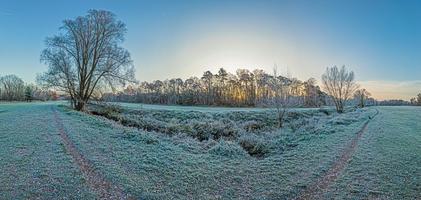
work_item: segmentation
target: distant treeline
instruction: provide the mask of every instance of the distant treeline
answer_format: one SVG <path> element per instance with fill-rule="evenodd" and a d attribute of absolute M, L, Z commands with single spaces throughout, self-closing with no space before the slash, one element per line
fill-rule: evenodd
<path fill-rule="evenodd" d="M 49 100 L 53 100 L 57 98 L 57 95 L 55 91 L 45 90 L 38 87 L 32 84 L 27 84 L 20 78 L 15 75 L 7 75 L 5 76 L 0 76 L 0 101 L 25 101 L 40 100 L 44 101 Z"/>
<path fill-rule="evenodd" d="M 376 101 L 376 104 L 374 105 L 383 106 L 407 106 L 411 105 L 411 103 L 407 101 L 398 99 L 394 100 L 390 100 Z"/>
<path fill-rule="evenodd" d="M 301 81 L 294 78 L 289 78 L 281 76 L 275 76 L 267 73 L 262 70 L 256 70 L 250 71 L 246 69 L 238 69 L 235 74 L 229 73 L 222 68 L 215 74 L 209 71 L 204 72 L 203 77 L 192 77 L 185 80 L 179 78 L 163 80 L 165 81 L 158 80 L 151 82 L 143 82 L 137 85 L 131 85 L 127 87 L 123 91 L 116 93 L 108 93 L 103 95 L 103 99 L 107 101 L 135 102 L 137 103 L 160 104 L 196 105 L 235 106 L 265 106 L 270 104 L 275 94 L 274 87 L 274 83 L 280 82 L 284 85 L 288 86 L 289 94 L 293 97 L 296 104 L 305 107 L 316 107 L 326 105 L 327 95 L 316 85 L 316 81 L 312 78 L 306 81 Z"/>

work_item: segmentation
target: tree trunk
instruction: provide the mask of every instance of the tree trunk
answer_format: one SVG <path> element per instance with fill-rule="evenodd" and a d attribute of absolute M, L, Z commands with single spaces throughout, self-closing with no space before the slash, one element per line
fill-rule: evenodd
<path fill-rule="evenodd" d="M 344 112 L 344 108 L 343 103 L 340 103 L 338 109 L 338 113 L 343 113 Z"/>
<path fill-rule="evenodd" d="M 85 104 L 86 106 L 85 102 L 81 101 L 77 101 L 76 106 L 75 104 L 75 109 L 78 111 L 84 111 L 85 109 Z"/>
<path fill-rule="evenodd" d="M 282 110 L 278 109 L 278 128 L 283 128 L 283 121 L 285 113 L 285 110 Z"/>

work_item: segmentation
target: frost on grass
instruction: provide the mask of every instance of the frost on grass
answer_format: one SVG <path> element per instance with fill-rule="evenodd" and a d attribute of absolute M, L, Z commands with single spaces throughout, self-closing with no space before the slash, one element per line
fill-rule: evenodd
<path fill-rule="evenodd" d="M 346 113 L 341 115 L 335 113 L 333 109 L 329 108 L 313 109 L 301 109 L 291 110 L 285 120 L 286 124 L 285 128 L 281 129 L 277 128 L 276 112 L 269 109 L 238 111 L 237 110 L 231 111 L 211 112 L 192 110 L 162 109 L 133 109 L 113 104 L 111 105 L 91 105 L 91 113 L 102 116 L 117 121 L 126 126 L 138 128 L 146 131 L 164 134 L 169 136 L 184 135 L 203 143 L 204 149 L 210 149 L 205 144 L 209 145 L 209 141 L 218 141 L 214 148 L 211 152 L 223 152 L 224 148 L 228 153 L 226 155 L 230 155 L 236 152 L 240 154 L 245 152 L 254 157 L 264 157 L 274 149 L 280 150 L 284 150 L 298 145 L 298 140 L 304 135 L 309 135 L 330 134 L 335 132 L 335 128 L 331 127 L 349 125 L 358 121 L 364 110 L 350 110 Z M 273 134 L 277 134 L 283 136 L 273 141 Z M 243 151 L 235 151 L 233 147 L 241 147 Z M 224 153 L 217 154 L 225 155 Z"/>
<path fill-rule="evenodd" d="M 67 119 L 66 128 L 82 153 L 111 180 L 114 180 L 136 197 L 173 198 L 179 199 L 204 197 L 202 199 L 249 199 L 253 197 L 260 197 L 264 199 L 295 198 L 303 185 L 309 185 L 315 176 L 328 169 L 342 147 L 354 136 L 360 125 L 366 121 L 371 111 L 353 111 L 342 114 L 347 118 L 357 118 L 357 122 L 346 126 L 328 122 L 340 116 L 334 113 L 326 114 L 316 109 L 297 109 L 290 115 L 287 123 L 283 129 L 276 128 L 275 112 L 265 109 L 259 110 L 210 112 L 193 110 L 130 109 L 124 107 L 118 114 L 122 120 L 133 120 L 135 126 L 129 127 L 120 122 L 73 111 L 63 114 L 62 119 Z M 154 121 L 148 125 L 150 131 L 135 121 Z M 297 128 L 293 130 L 293 122 Z"/>
<path fill-rule="evenodd" d="M 244 157 L 247 155 L 243 148 L 236 143 L 235 142 L 220 140 L 217 144 L 210 149 L 209 152 L 211 154 L 228 157 Z"/>

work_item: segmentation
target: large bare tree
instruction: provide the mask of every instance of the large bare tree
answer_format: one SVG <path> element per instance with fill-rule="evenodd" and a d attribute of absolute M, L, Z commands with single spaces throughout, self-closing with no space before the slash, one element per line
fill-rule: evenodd
<path fill-rule="evenodd" d="M 338 113 L 344 113 L 344 107 L 346 103 L 358 88 L 358 86 L 355 80 L 355 76 L 353 71 L 348 71 L 344 65 L 340 69 L 336 66 L 326 68 L 326 73 L 322 75 L 322 81 L 325 91 L 331 96 L 336 107 Z"/>
<path fill-rule="evenodd" d="M 115 15 L 109 11 L 95 10 L 90 10 L 86 16 L 81 16 L 71 20 L 64 20 L 60 34 L 46 39 L 46 48 L 41 55 L 41 61 L 47 64 L 49 67 L 48 71 L 38 77 L 38 81 L 44 85 L 50 87 L 66 92 L 71 98 L 72 105 L 77 110 L 84 110 L 86 104 L 89 100 L 97 87 L 106 85 L 112 87 L 134 81 L 134 70 L 129 52 L 121 47 L 126 31 L 126 27 L 124 23 L 116 19 Z"/>

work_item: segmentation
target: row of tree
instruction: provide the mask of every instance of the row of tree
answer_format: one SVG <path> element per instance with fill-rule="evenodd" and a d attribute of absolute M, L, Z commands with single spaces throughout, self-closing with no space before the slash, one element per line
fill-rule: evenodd
<path fill-rule="evenodd" d="M 25 101 L 40 100 L 44 101 L 49 100 L 53 100 L 57 99 L 57 94 L 55 91 L 47 90 L 43 89 L 32 84 L 27 84 L 20 78 L 15 75 L 7 75 L 3 76 L 0 76 L 0 100 L 5 101 Z"/>
<path fill-rule="evenodd" d="M 65 93 L 70 97 L 73 107 L 77 110 L 84 110 L 86 104 L 95 97 L 110 101 L 118 101 L 163 104 L 196 105 L 252 106 L 267 106 L 276 107 L 280 116 L 284 116 L 284 111 L 291 107 L 317 107 L 323 105 L 335 105 L 338 112 L 343 112 L 345 106 L 354 100 L 360 107 L 364 107 L 368 101 L 374 101 L 366 90 L 357 90 L 354 73 L 343 67 L 339 68 L 335 66 L 328 68 L 322 78 L 323 92 L 316 84 L 315 78 L 303 81 L 288 77 L 277 75 L 276 68 L 272 74 L 267 73 L 262 70 L 253 70 L 239 69 L 233 75 L 222 68 L 215 74 L 207 70 L 201 77 L 193 77 L 183 80 L 178 78 L 163 81 L 143 82 L 137 85 L 134 75 L 134 68 L 128 51 L 121 46 L 126 32 L 125 24 L 117 19 L 113 13 L 100 10 L 90 10 L 87 15 L 64 21 L 59 34 L 46 39 L 46 47 L 41 55 L 41 60 L 49 66 L 48 71 L 38 77 L 37 80 L 40 85 Z M 121 92 L 104 94 L 99 91 L 114 89 L 119 85 L 125 85 L 131 84 Z"/>
<path fill-rule="evenodd" d="M 274 86 L 283 86 L 294 99 L 297 104 L 307 107 L 316 107 L 325 104 L 325 95 L 316 84 L 316 80 L 312 78 L 304 82 L 293 78 L 289 78 L 275 74 L 269 74 L 261 70 L 256 70 L 250 71 L 246 69 L 238 69 L 235 74 L 230 73 L 222 68 L 215 74 L 207 70 L 201 77 L 192 77 L 185 80 L 179 78 L 166 80 L 162 81 L 158 80 L 151 82 L 143 82 L 139 84 L 126 87 L 123 91 L 114 94 L 112 93 L 104 94 L 103 98 L 108 101 L 115 101 L 134 102 L 156 104 L 200 105 L 244 106 L 269 106 L 275 97 L 277 88 Z"/>

